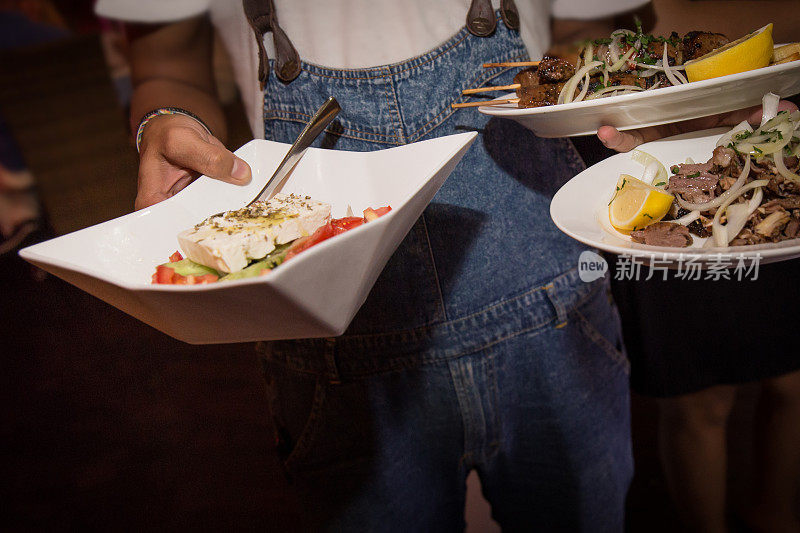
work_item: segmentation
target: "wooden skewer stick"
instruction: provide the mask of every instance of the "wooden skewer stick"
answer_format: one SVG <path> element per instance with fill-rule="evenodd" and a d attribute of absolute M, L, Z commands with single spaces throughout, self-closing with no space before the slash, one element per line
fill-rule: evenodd
<path fill-rule="evenodd" d="M 508 103 L 515 103 L 519 102 L 519 98 L 509 98 L 507 99 L 499 99 L 484 101 L 471 102 L 461 103 L 457 103 L 451 104 L 451 107 L 456 108 L 487 106 L 498 105 Z"/>
<path fill-rule="evenodd" d="M 504 67 L 527 66 L 538 66 L 541 61 L 521 61 L 517 62 L 508 62 L 488 63 L 484 63 L 483 66 L 485 68 Z"/>
<path fill-rule="evenodd" d="M 478 93 L 493 91 L 506 90 L 514 90 L 520 88 L 522 84 L 517 83 L 513 84 L 501 86 L 482 87 L 463 90 L 462 93 L 463 95 Z"/>

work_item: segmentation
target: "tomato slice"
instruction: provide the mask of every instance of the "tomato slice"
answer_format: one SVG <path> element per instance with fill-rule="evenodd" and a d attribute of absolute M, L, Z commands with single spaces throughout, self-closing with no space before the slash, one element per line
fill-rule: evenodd
<path fill-rule="evenodd" d="M 318 243 L 323 241 L 335 235 L 333 224 L 329 221 L 328 223 L 320 227 L 311 235 L 307 237 L 302 237 L 293 243 L 287 252 L 284 263 L 303 251 Z"/>
<path fill-rule="evenodd" d="M 195 276 L 195 284 L 205 284 L 212 283 L 218 281 L 219 277 L 213 274 L 207 274 L 199 276 Z"/>
<path fill-rule="evenodd" d="M 335 236 L 337 235 L 354 228 L 364 224 L 366 222 L 364 218 L 360 217 L 345 217 L 331 220 Z"/>
<path fill-rule="evenodd" d="M 153 282 L 159 284 L 172 284 L 175 276 L 176 275 L 174 269 L 167 267 L 163 265 L 156 266 L 156 272 L 153 276 Z"/>
<path fill-rule="evenodd" d="M 203 284 L 212 283 L 218 281 L 219 277 L 213 274 L 207 274 L 199 276 L 190 275 L 184 276 L 176 273 L 174 269 L 163 265 L 158 265 L 152 277 L 152 282 L 156 284 L 164 284 L 187 285 Z"/>
<path fill-rule="evenodd" d="M 364 210 L 364 218 L 366 222 L 372 221 L 387 213 L 392 210 L 390 206 L 383 206 L 385 207 L 373 208 L 368 208 Z"/>
<path fill-rule="evenodd" d="M 183 260 L 183 257 L 178 250 L 169 257 L 169 262 L 175 262 Z"/>

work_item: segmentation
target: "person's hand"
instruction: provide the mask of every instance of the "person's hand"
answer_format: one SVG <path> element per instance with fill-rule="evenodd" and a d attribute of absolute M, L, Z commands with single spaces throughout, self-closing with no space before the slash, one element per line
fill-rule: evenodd
<path fill-rule="evenodd" d="M 724 126 L 734 126 L 746 119 L 753 126 L 759 125 L 762 117 L 762 106 L 758 106 L 722 114 L 685 121 L 633 130 L 629 130 L 621 132 L 611 126 L 602 126 L 598 129 L 597 136 L 606 147 L 621 152 L 627 152 L 641 144 L 662 138 L 688 132 Z M 792 111 L 797 110 L 797 105 L 787 101 L 780 101 L 778 111 L 788 110 Z"/>
<path fill-rule="evenodd" d="M 249 183 L 251 176 L 251 170 L 248 164 L 225 148 L 221 142 L 209 133 L 195 120 L 182 114 L 156 116 L 146 125 L 140 145 L 140 158 L 138 180 L 138 188 L 135 206 L 137 210 L 155 204 L 174 195 L 184 188 L 201 174 L 233 184 L 242 185 Z"/>

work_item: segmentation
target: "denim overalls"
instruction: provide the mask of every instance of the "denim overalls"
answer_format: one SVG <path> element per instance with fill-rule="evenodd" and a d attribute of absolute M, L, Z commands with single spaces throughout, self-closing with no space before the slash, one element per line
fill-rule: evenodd
<path fill-rule="evenodd" d="M 499 23 L 493 37 L 479 38 L 464 29 L 437 49 L 401 63 L 376 68 L 336 70 L 303 63 L 299 77 L 287 85 L 270 75 L 264 94 L 265 138 L 292 143 L 316 108 L 332 94 L 344 110 L 316 146 L 353 151 L 376 150 L 466 131 L 478 131 L 479 137 L 395 253 L 346 334 L 338 338 L 260 343 L 280 452 L 289 476 L 302 498 L 310 530 L 385 531 L 459 531 L 464 528 L 465 480 L 470 469 L 477 469 L 495 518 L 508 531 L 622 531 L 625 494 L 632 474 L 626 358 L 622 355 L 617 315 L 604 282 L 583 283 L 575 272 L 582 247 L 556 229 L 549 217 L 549 202 L 556 190 L 584 166 L 569 140 L 539 138 L 510 120 L 490 119 L 474 109 L 452 110 L 463 89 L 484 84 L 510 84 L 516 69 L 483 69 L 483 62 L 521 59 L 527 55 L 518 34 Z"/>

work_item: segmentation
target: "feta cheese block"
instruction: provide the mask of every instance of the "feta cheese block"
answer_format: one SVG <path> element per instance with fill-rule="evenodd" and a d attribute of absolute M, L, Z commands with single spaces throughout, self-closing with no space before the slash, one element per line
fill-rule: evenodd
<path fill-rule="evenodd" d="M 226 273 L 236 272 L 244 268 L 250 261 L 261 259 L 274 250 L 277 246 L 311 234 L 330 220 L 331 205 L 312 200 L 309 196 L 277 194 L 267 202 L 260 201 L 241 209 L 213 215 L 194 227 L 178 234 L 178 242 L 186 257 L 198 263 Z"/>

